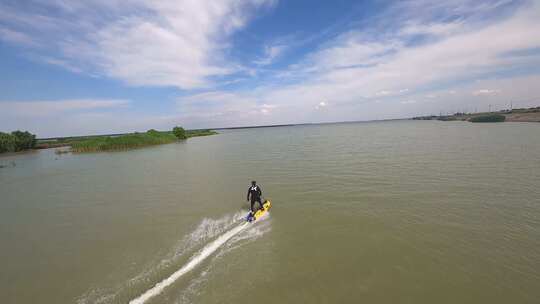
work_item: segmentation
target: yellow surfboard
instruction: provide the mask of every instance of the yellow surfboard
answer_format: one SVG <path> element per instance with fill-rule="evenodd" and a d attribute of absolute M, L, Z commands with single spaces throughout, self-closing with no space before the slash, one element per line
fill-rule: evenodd
<path fill-rule="evenodd" d="M 263 204 L 263 209 L 261 209 L 257 210 L 252 216 L 251 212 L 249 213 L 247 217 L 247 221 L 250 222 L 254 221 L 258 219 L 262 216 L 268 212 L 271 207 L 271 203 L 269 200 L 265 200 L 265 201 Z"/>

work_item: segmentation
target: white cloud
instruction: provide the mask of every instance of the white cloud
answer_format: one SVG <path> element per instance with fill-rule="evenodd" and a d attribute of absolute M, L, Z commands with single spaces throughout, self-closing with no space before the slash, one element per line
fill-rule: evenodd
<path fill-rule="evenodd" d="M 440 37 L 445 36 L 456 33 L 464 29 L 465 24 L 461 21 L 454 21 L 456 22 L 442 23 L 431 23 L 427 24 L 411 23 L 408 24 L 399 32 L 403 35 L 432 35 Z"/>
<path fill-rule="evenodd" d="M 75 99 L 73 100 L 34 101 L 0 101 L 0 110 L 1 116 L 31 116 L 29 117 L 59 115 L 69 112 L 85 110 L 108 109 L 129 106 L 130 101 L 126 100 L 104 99 Z"/>
<path fill-rule="evenodd" d="M 276 107 L 276 105 L 262 104 L 260 107 L 264 109 L 271 110 L 271 109 L 275 109 Z"/>
<path fill-rule="evenodd" d="M 54 52 L 58 49 L 60 53 L 48 62 L 53 64 L 58 63 L 62 66 L 80 66 L 82 70 L 101 73 L 133 85 L 152 86 L 173 86 L 185 89 L 204 87 L 211 85 L 210 77 L 229 74 L 238 70 L 237 65 L 224 58 L 224 50 L 229 47 L 228 40 L 231 34 L 244 26 L 256 8 L 276 3 L 270 0 L 232 0 L 214 1 L 182 0 L 148 1 L 132 0 L 127 2 L 98 0 L 91 3 L 81 1 L 54 1 L 34 6 L 29 12 L 15 11 L 7 5 L 0 5 L 2 20 L 13 28 L 21 28 L 27 32 L 16 32 L 12 29 L 4 29 L 3 37 L 7 37 L 13 42 L 23 42 L 28 37 L 34 40 L 43 40 Z M 42 7 L 58 11 L 58 16 L 44 16 L 39 12 Z"/>
<path fill-rule="evenodd" d="M 30 46 L 35 47 L 39 46 L 39 43 L 38 43 L 31 37 L 26 34 L 25 33 L 9 29 L 10 28 L 1 28 L 0 26 L 0 39 L 10 43 L 13 43 L 26 46 Z"/>
<path fill-rule="evenodd" d="M 176 125 L 182 125 L 182 119 L 176 114 L 157 115 L 141 113 L 128 100 L 86 99 L 68 100 L 20 101 L 0 101 L 0 130 L 5 131 L 18 130 L 27 130 L 39 137 L 73 136 L 80 135 L 105 134 L 139 131 L 145 131 L 152 128 L 162 130 L 169 130 Z"/>
<path fill-rule="evenodd" d="M 410 90 L 408 89 L 400 89 L 395 91 L 385 90 L 379 91 L 374 94 L 376 97 L 380 97 L 393 96 L 407 93 Z"/>
<path fill-rule="evenodd" d="M 322 101 L 323 102 L 318 102 L 320 103 L 316 106 L 315 107 L 316 110 L 318 110 L 328 106 L 328 104 L 326 102 Z"/>
<path fill-rule="evenodd" d="M 487 73 L 503 71 L 508 68 L 529 67 L 531 61 L 525 61 L 521 58 L 504 56 L 508 52 L 523 49 L 532 49 L 540 47 L 540 36 L 535 28 L 540 27 L 540 10 L 537 2 L 518 11 L 510 18 L 485 26 L 468 28 L 466 32 L 461 32 L 424 45 L 405 47 L 390 40 L 391 44 L 399 46 L 381 60 L 377 52 L 367 52 L 359 62 L 358 57 L 342 54 L 353 54 L 361 43 L 352 44 L 340 38 L 336 39 L 337 44 L 317 52 L 310 58 L 315 58 L 308 79 L 302 83 L 282 88 L 279 93 L 273 88 L 271 95 L 287 95 L 289 100 L 320 98 L 321 95 L 332 99 L 349 100 L 354 99 L 358 100 L 372 96 L 388 96 L 406 87 L 414 90 L 425 87 L 456 80 L 482 78 Z M 376 62 L 374 66 L 354 67 L 361 61 Z M 343 69 L 339 66 L 350 66 L 350 68 Z M 317 72 L 323 68 L 325 72 Z"/>
<path fill-rule="evenodd" d="M 474 91 L 471 93 L 475 96 L 486 95 L 492 95 L 500 93 L 500 90 L 482 89 Z"/>
<path fill-rule="evenodd" d="M 274 62 L 276 59 L 278 57 L 283 53 L 287 46 L 283 45 L 276 45 L 274 46 L 266 46 L 264 52 L 264 57 L 253 62 L 257 65 L 262 65 L 260 66 L 268 65 Z"/>
<path fill-rule="evenodd" d="M 331 70 L 352 68 L 359 67 L 366 67 L 382 63 L 387 60 L 391 54 L 401 47 L 400 43 L 395 41 L 388 41 L 383 43 L 375 42 L 368 42 L 360 40 L 362 35 L 356 32 L 351 32 L 343 35 L 338 38 L 334 45 L 330 46 L 310 55 L 305 63 L 300 64 L 305 72 L 325 72 Z"/>
<path fill-rule="evenodd" d="M 178 119 L 186 123 L 194 125 L 198 127 L 212 127 L 268 124 L 272 123 L 273 113 L 278 109 L 278 105 L 272 103 L 271 101 L 263 102 L 257 96 L 257 92 L 243 93 L 234 93 L 218 91 L 214 91 L 181 97 L 177 99 L 177 103 Z"/>

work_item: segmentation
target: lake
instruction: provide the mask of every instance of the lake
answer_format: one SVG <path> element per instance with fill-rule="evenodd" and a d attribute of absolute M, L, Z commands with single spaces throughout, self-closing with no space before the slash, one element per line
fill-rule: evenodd
<path fill-rule="evenodd" d="M 122 152 L 56 155 L 52 149 L 0 157 L 0 207 L 0 293 L 3 303 L 143 303 L 302 303 L 537 303 L 540 298 L 540 123 L 471 124 L 466 122 L 392 121 L 225 130 L 214 136 L 192 138 L 184 142 Z M 243 221 L 248 205 L 245 192 L 254 178 L 262 188 L 263 196 L 274 203 L 269 216 L 246 226 Z"/>

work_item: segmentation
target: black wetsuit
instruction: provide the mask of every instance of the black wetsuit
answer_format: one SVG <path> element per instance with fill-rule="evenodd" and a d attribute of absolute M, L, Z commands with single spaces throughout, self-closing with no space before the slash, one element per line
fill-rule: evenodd
<path fill-rule="evenodd" d="M 253 212 L 257 211 L 253 209 L 254 203 L 257 202 L 259 203 L 261 210 L 263 207 L 263 205 L 261 201 L 261 197 L 262 193 L 261 188 L 257 185 L 253 186 L 250 186 L 247 193 L 247 200 L 250 200 L 251 202 L 251 209 Z"/>

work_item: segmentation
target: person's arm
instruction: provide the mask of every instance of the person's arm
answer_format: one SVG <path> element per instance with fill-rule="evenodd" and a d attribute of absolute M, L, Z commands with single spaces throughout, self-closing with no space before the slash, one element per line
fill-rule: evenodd
<path fill-rule="evenodd" d="M 247 195 L 247 201 L 249 201 L 250 193 L 250 188 L 248 188 Z"/>
<path fill-rule="evenodd" d="M 262 195 L 262 191 L 260 186 L 258 186 L 257 188 L 258 190 L 258 194 L 260 198 Z"/>

